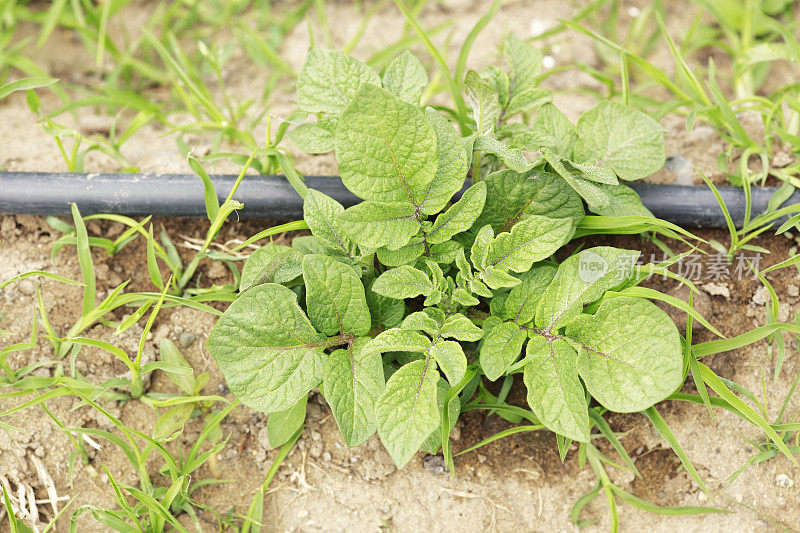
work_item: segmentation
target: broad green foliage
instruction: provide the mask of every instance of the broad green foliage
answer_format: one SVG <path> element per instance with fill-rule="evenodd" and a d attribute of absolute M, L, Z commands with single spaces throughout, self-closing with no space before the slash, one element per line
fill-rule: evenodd
<path fill-rule="evenodd" d="M 631 180 L 640 179 L 660 169 L 664 165 L 665 153 L 662 129 L 656 121 L 646 115 L 614 102 L 604 101 L 582 115 L 577 124 L 580 139 L 576 144 L 575 159 L 599 169 L 608 168 L 621 178 Z"/>
<path fill-rule="evenodd" d="M 534 335 L 526 346 L 526 358 L 528 362 L 524 368 L 524 380 L 527 391 L 527 401 L 532 410 L 542 423 L 557 433 L 574 440 L 588 443 L 589 437 L 589 424 L 587 400 L 576 368 L 577 354 L 575 350 L 566 340 L 558 339 L 551 341 L 542 336 Z"/>
<path fill-rule="evenodd" d="M 440 423 L 440 414 L 437 402 L 437 384 L 439 377 L 435 362 L 429 357 L 424 360 L 418 360 L 405 364 L 390 377 L 383 393 L 378 400 L 376 407 L 378 418 L 378 431 L 382 441 L 395 462 L 399 466 L 404 466 L 422 445 Z"/>
<path fill-rule="evenodd" d="M 386 66 L 381 76 L 383 88 L 401 100 L 418 106 L 423 88 L 428 85 L 428 78 L 423 66 L 417 58 L 408 51 L 404 51 Z"/>
<path fill-rule="evenodd" d="M 308 54 L 303 68 L 298 78 L 297 89 L 297 99 L 299 107 L 307 112 L 340 113 L 348 107 L 362 85 L 368 83 L 377 86 L 380 82 L 379 77 L 371 68 L 357 60 L 338 51 L 315 48 L 311 48 Z"/>
<path fill-rule="evenodd" d="M 298 83 L 298 103 L 305 111 L 317 113 L 317 122 L 298 126 L 291 138 L 315 152 L 333 149 L 344 185 L 364 201 L 348 209 L 316 190 L 305 193 L 304 218 L 313 235 L 295 238 L 292 246 L 269 244 L 255 251 L 245 265 L 239 297 L 220 319 L 207 343 L 236 396 L 249 406 L 288 417 L 312 388 L 319 385 L 349 446 L 359 445 L 377 433 L 398 466 L 405 465 L 420 448 L 434 453 L 441 446 L 443 418 L 453 427 L 463 400 L 456 394 L 472 376 L 493 380 L 522 373 L 533 418 L 568 439 L 587 442 L 590 430 L 589 401 L 593 397 L 611 411 L 642 411 L 672 393 L 682 382 L 683 361 L 677 329 L 664 312 L 643 298 L 606 297 L 607 291 L 632 286 L 638 279 L 633 269 L 639 252 L 608 247 L 587 247 L 558 264 L 552 258 L 572 238 L 585 215 L 584 203 L 605 216 L 648 214 L 632 190 L 617 181 L 644 177 L 663 162 L 661 131 L 656 122 L 624 106 L 605 102 L 586 113 L 574 126 L 550 101 L 550 93 L 537 85 L 541 70 L 541 53 L 512 35 L 504 47 L 509 70 L 493 67 L 481 74 L 468 70 L 464 86 L 475 118 L 471 133 L 462 137 L 442 113 L 419 103 L 428 78 L 418 60 L 406 52 L 388 64 L 380 76 L 356 60 L 333 51 L 312 49 Z M 539 152 L 543 157 L 529 161 L 519 149 Z"/>
<path fill-rule="evenodd" d="M 253 253 L 245 264 L 240 282 L 240 290 L 245 290 L 256 285 L 268 282 L 287 283 L 297 278 L 301 271 L 302 254 L 289 246 L 269 244 L 260 248 Z"/>
<path fill-rule="evenodd" d="M 363 349 L 370 342 L 363 337 L 344 348 L 333 351 L 326 362 L 323 384 L 326 399 L 329 404 L 347 445 L 353 447 L 361 444 L 374 434 L 377 428 L 377 419 L 375 411 L 375 403 L 384 391 L 383 363 L 379 353 L 374 352 L 370 353 Z"/>
<path fill-rule="evenodd" d="M 367 305 L 364 288 L 353 268 L 324 255 L 309 254 L 303 258 L 303 275 L 306 291 L 306 306 L 311 322 L 317 330 L 328 336 L 338 333 L 354 335 L 363 335 L 369 332 L 371 325 L 371 316 Z"/>
<path fill-rule="evenodd" d="M 590 393 L 602 404 L 609 409 L 620 412 L 629 412 L 643 410 L 675 391 L 682 382 L 682 364 L 681 345 L 678 333 L 664 311 L 647 300 L 624 297 L 612 299 L 603 302 L 595 315 L 581 315 L 567 327 L 567 335 L 575 340 L 579 347 L 578 369 Z"/>
<path fill-rule="evenodd" d="M 426 118 L 424 111 L 417 106 L 402 101 L 385 90 L 368 84 L 364 84 L 339 119 L 335 135 L 335 149 L 341 177 L 346 186 L 362 199 L 388 202 L 404 202 L 414 204 L 423 197 L 435 175 L 437 166 L 436 133 Z"/>
<path fill-rule="evenodd" d="M 212 330 L 207 346 L 215 358 L 228 383 L 231 392 L 252 408 L 268 412 L 280 411 L 289 408 L 321 381 L 325 359 L 326 337 L 315 330 L 305 313 L 298 304 L 296 294 L 286 287 L 272 283 L 265 283 L 246 291 L 231 305 Z"/>

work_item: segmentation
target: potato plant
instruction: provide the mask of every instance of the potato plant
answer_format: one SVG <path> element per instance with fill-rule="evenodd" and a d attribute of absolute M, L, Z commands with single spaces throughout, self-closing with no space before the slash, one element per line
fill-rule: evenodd
<path fill-rule="evenodd" d="M 462 136 L 441 110 L 420 106 L 420 96 L 429 79 L 415 56 L 405 51 L 379 73 L 355 59 L 333 50 L 311 48 L 297 84 L 298 107 L 317 118 L 290 131 L 292 142 L 312 153 L 334 152 L 343 184 L 363 201 L 347 209 L 321 192 L 302 188 L 305 221 L 313 235 L 294 238 L 291 246 L 268 244 L 255 251 L 244 266 L 239 295 L 215 325 L 207 345 L 226 378 L 231 392 L 247 405 L 280 420 L 302 422 L 307 394 L 317 386 L 330 406 L 348 446 L 359 446 L 376 433 L 400 468 L 420 449 L 435 453 L 460 413 L 459 393 L 471 383 L 522 373 L 533 418 L 562 437 L 583 443 L 590 440 L 589 402 L 593 398 L 611 412 L 644 411 L 679 388 L 684 378 L 682 341 L 672 320 L 648 299 L 619 294 L 643 279 L 634 267 L 640 252 L 603 246 L 583 249 L 557 264 L 553 255 L 574 237 L 588 210 L 606 217 L 626 215 L 650 216 L 633 191 L 618 181 L 640 179 L 659 169 L 664 163 L 663 134 L 656 121 L 624 105 L 604 100 L 573 124 L 551 102 L 551 93 L 537 85 L 541 72 L 541 52 L 511 35 L 504 44 L 508 68 L 491 67 L 480 74 L 469 70 L 463 84 L 473 112 L 467 137 Z"/>

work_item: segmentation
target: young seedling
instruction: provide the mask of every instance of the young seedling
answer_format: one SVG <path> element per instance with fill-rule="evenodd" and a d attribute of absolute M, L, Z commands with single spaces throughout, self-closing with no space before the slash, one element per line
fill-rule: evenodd
<path fill-rule="evenodd" d="M 661 129 L 651 118 L 624 106 L 604 101 L 573 125 L 549 103 L 550 93 L 537 86 L 542 54 L 511 35 L 504 46 L 510 70 L 489 69 L 484 76 L 467 71 L 465 84 L 472 111 L 469 132 L 463 138 L 439 112 L 418 105 L 428 78 L 413 55 L 402 54 L 379 74 L 357 60 L 334 50 L 312 49 L 298 78 L 298 105 L 319 119 L 289 132 L 294 143 L 315 153 L 334 151 L 344 185 L 365 201 L 347 209 L 318 191 L 304 189 L 304 218 L 313 236 L 295 238 L 291 246 L 269 244 L 255 251 L 244 266 L 239 295 L 216 324 L 207 344 L 236 396 L 253 409 L 277 414 L 294 408 L 319 385 L 349 446 L 359 446 L 377 432 L 398 466 L 404 466 L 420 448 L 436 452 L 458 417 L 463 402 L 455 400 L 476 375 L 493 381 L 522 372 L 528 390 L 529 418 L 560 435 L 562 443 L 590 441 L 589 398 L 614 412 L 644 411 L 677 390 L 684 381 L 682 343 L 672 320 L 645 297 L 616 293 L 641 281 L 633 267 L 640 252 L 606 247 L 588 248 L 558 264 L 550 258 L 572 239 L 585 217 L 582 199 L 602 215 L 636 214 L 636 224 L 651 218 L 635 194 L 617 180 L 643 178 L 663 165 L 664 149 Z M 535 162 L 522 157 L 519 147 L 543 153 Z M 534 120 L 507 124 L 509 118 L 536 114 Z M 456 200 L 470 172 L 473 184 Z"/>

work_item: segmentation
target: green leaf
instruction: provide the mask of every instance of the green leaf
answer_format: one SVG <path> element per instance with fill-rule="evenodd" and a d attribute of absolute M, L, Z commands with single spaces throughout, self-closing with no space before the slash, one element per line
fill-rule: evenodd
<path fill-rule="evenodd" d="M 410 243 L 396 250 L 392 250 L 386 247 L 379 248 L 377 251 L 377 259 L 384 265 L 390 267 L 395 267 L 407 264 L 413 264 L 418 258 L 422 256 L 425 251 L 425 247 L 423 242 L 419 241 Z"/>
<path fill-rule="evenodd" d="M 302 267 L 306 290 L 306 306 L 311 323 L 321 333 L 330 336 L 339 332 L 350 335 L 365 335 L 371 328 L 371 316 L 367 305 L 363 284 L 353 268 L 324 255 L 306 255 L 303 259 Z"/>
<path fill-rule="evenodd" d="M 415 105 L 419 105 L 422 90 L 428 83 L 428 78 L 425 69 L 416 56 L 407 50 L 405 50 L 387 65 L 382 75 L 382 82 L 383 88 L 404 101 Z"/>
<path fill-rule="evenodd" d="M 476 128 L 475 133 L 478 135 L 489 135 L 493 133 L 500 117 L 501 109 L 498 94 L 494 88 L 483 80 L 474 70 L 469 70 L 466 74 L 464 82 L 467 96 L 473 111 L 473 116 L 476 122 Z"/>
<path fill-rule="evenodd" d="M 568 241 L 572 233 L 572 219 L 557 219 L 536 215 L 530 215 L 525 219 L 515 224 L 510 231 L 501 233 L 494 239 L 490 245 L 483 268 L 490 266 L 503 270 L 511 270 L 515 272 L 527 272 L 533 264 L 550 256 Z"/>
<path fill-rule="evenodd" d="M 483 209 L 486 197 L 486 183 L 478 182 L 465 191 L 461 199 L 437 217 L 431 229 L 427 232 L 426 240 L 431 244 L 439 244 L 449 240 L 453 236 L 471 228 L 473 224 Z"/>
<path fill-rule="evenodd" d="M 582 177 L 588 180 L 599 184 L 614 185 L 618 185 L 619 183 L 615 174 L 609 167 L 602 165 L 596 165 L 590 162 L 585 162 L 579 163 L 572 160 L 564 159 L 564 161 L 572 167 L 582 172 Z"/>
<path fill-rule="evenodd" d="M 474 242 L 470 251 L 470 259 L 473 265 L 477 269 L 481 269 L 486 264 L 489 248 L 494 239 L 494 232 L 491 226 L 487 224 L 480 229 L 477 234 Z M 462 265 L 456 264 L 464 275 L 470 273 L 468 265 L 464 266 L 462 271 Z"/>
<path fill-rule="evenodd" d="M 377 402 L 376 409 L 379 420 L 378 430 L 381 440 L 398 468 L 405 466 L 432 432 L 440 425 L 440 415 L 437 403 L 437 385 L 439 375 L 434 363 L 429 360 L 416 360 L 405 365 L 395 372 L 387 382 L 385 390 Z"/>
<path fill-rule="evenodd" d="M 483 331 L 462 314 L 456 313 L 447 318 L 439 331 L 439 335 L 444 338 L 454 338 L 461 341 L 475 342 L 480 340 L 483 335 Z"/>
<path fill-rule="evenodd" d="M 396 328 L 380 332 L 364 349 L 364 353 L 381 353 L 397 351 L 413 352 L 418 353 L 426 352 L 431 345 L 431 341 L 425 336 L 414 331 Z"/>
<path fill-rule="evenodd" d="M 301 235 L 293 238 L 290 246 L 303 254 L 303 255 L 312 254 L 318 254 L 327 255 L 333 252 L 334 250 L 327 242 L 314 235 Z M 342 250 L 335 250 L 338 252 Z"/>
<path fill-rule="evenodd" d="M 680 460 L 687 472 L 698 484 L 705 493 L 711 494 L 696 469 L 667 424 L 653 405 L 642 413 L 652 422 L 653 426 L 668 443 Z"/>
<path fill-rule="evenodd" d="M 208 221 L 214 221 L 218 215 L 220 206 L 216 191 L 210 177 L 198 160 L 191 155 L 187 155 L 187 161 L 192 170 L 202 180 L 204 191 L 204 200 Z"/>
<path fill-rule="evenodd" d="M 474 150 L 481 151 L 496 157 L 509 169 L 522 173 L 526 172 L 533 168 L 533 164 L 523 157 L 519 150 L 512 148 L 498 140 L 489 137 L 477 136 L 473 146 Z"/>
<path fill-rule="evenodd" d="M 41 77 L 25 77 L 4 84 L 0 86 L 0 101 L 14 92 L 24 90 L 26 91 L 44 87 L 51 85 L 59 81 L 57 78 Z"/>
<path fill-rule="evenodd" d="M 302 253 L 288 246 L 269 243 L 259 248 L 249 256 L 244 265 L 240 282 L 240 291 L 244 291 L 254 286 L 269 282 L 284 283 L 292 280 L 301 274 Z"/>
<path fill-rule="evenodd" d="M 500 317 L 505 320 L 511 320 L 519 324 L 525 324 L 533 320 L 538 302 L 556 274 L 557 269 L 554 265 L 543 264 L 532 268 L 520 276 L 521 283 L 511 289 L 501 308 Z"/>
<path fill-rule="evenodd" d="M 514 224 L 530 215 L 541 215 L 553 218 L 571 218 L 575 228 L 584 216 L 583 202 L 580 197 L 565 181 L 554 174 L 537 170 L 521 173 L 511 170 L 501 170 L 486 177 L 484 181 L 487 187 L 486 201 L 482 213 L 474 225 L 480 227 L 490 223 L 496 232 L 509 231 Z"/>
<path fill-rule="evenodd" d="M 433 245 L 430 248 L 429 258 L 440 264 L 445 264 L 449 265 L 455 262 L 459 252 L 463 249 L 463 245 L 456 241 L 450 240 L 439 244 Z"/>
<path fill-rule="evenodd" d="M 531 128 L 536 131 L 544 134 L 551 138 L 554 142 L 547 146 L 562 157 L 571 158 L 576 143 L 578 139 L 577 130 L 570 120 L 553 104 L 547 103 L 541 107 L 531 124 Z"/>
<path fill-rule="evenodd" d="M 192 372 L 192 367 L 183 357 L 178 349 L 172 341 L 166 337 L 162 337 L 160 344 L 160 357 L 162 361 L 184 368 L 189 369 L 189 373 L 175 373 L 171 372 L 167 373 L 167 377 L 187 395 L 195 394 L 195 390 L 196 380 Z"/>
<path fill-rule="evenodd" d="M 536 309 L 535 322 L 540 329 L 552 329 L 565 324 L 581 313 L 583 306 L 598 299 L 608 290 L 620 284 L 633 272 L 633 267 L 641 252 L 601 246 L 587 249 L 568 258 L 559 265 L 557 273 L 542 296 Z"/>
<path fill-rule="evenodd" d="M 489 379 L 494 381 L 504 374 L 506 370 L 519 356 L 527 335 L 515 322 L 503 322 L 490 330 L 486 335 L 480 348 L 479 361 L 485 375 Z"/>
<path fill-rule="evenodd" d="M 497 66 L 491 65 L 481 72 L 481 76 L 496 92 L 501 106 L 504 107 L 508 104 L 510 85 L 510 81 L 507 71 Z"/>
<path fill-rule="evenodd" d="M 610 203 L 610 199 L 606 193 L 596 184 L 575 175 L 565 167 L 560 156 L 555 155 L 547 147 L 542 147 L 540 151 L 545 159 L 560 177 L 564 179 L 587 203 L 591 208 L 598 209 L 607 207 Z"/>
<path fill-rule="evenodd" d="M 429 314 L 423 311 L 418 311 L 408 315 L 402 322 L 401 327 L 402 329 L 415 331 L 423 331 L 433 336 L 439 332 L 440 324 Z"/>
<path fill-rule="evenodd" d="M 575 151 L 575 160 L 583 162 L 588 162 L 597 167 L 607 167 L 614 171 L 621 179 L 634 180 L 643 178 L 660 169 L 665 163 L 665 150 L 662 127 L 655 120 L 641 112 L 621 104 L 610 101 L 603 101 L 580 117 L 576 126 L 579 133 L 580 139 Z"/>
<path fill-rule="evenodd" d="M 331 409 L 347 445 L 353 447 L 362 444 L 372 436 L 377 429 L 377 417 L 375 411 L 375 403 L 385 389 L 382 359 L 378 353 L 365 353 L 364 348 L 369 342 L 367 338 L 359 338 L 345 349 L 339 349 L 330 354 L 326 363 L 323 384 L 324 395 Z"/>
<path fill-rule="evenodd" d="M 470 164 L 470 160 L 466 151 L 463 146 L 461 138 L 451 124 L 439 112 L 429 107 L 424 110 L 426 118 L 435 131 L 437 141 L 436 148 L 436 153 L 438 164 L 434 179 L 427 187 L 424 194 L 420 197 L 421 211 L 429 216 L 441 211 L 451 199 L 455 193 L 462 189 Z"/>
<path fill-rule="evenodd" d="M 457 287 L 453 292 L 452 298 L 454 302 L 460 305 L 467 307 L 478 305 L 481 301 L 476 298 L 468 291 L 461 287 Z"/>
<path fill-rule="evenodd" d="M 384 296 L 397 299 L 402 299 L 413 298 L 420 295 L 429 296 L 432 294 L 434 288 L 432 283 L 427 274 L 417 269 L 407 265 L 403 265 L 388 270 L 380 275 L 376 280 L 373 286 L 373 291 Z"/>
<path fill-rule="evenodd" d="M 337 218 L 345 211 L 343 206 L 337 201 L 321 192 L 309 188 L 303 202 L 303 217 L 313 235 L 342 250 L 347 254 L 350 250 L 350 241 L 347 237 Z"/>
<path fill-rule="evenodd" d="M 480 272 L 481 279 L 492 289 L 509 288 L 520 284 L 520 280 L 516 277 L 510 274 L 504 269 L 499 268 L 492 266 L 487 266 Z"/>
<path fill-rule="evenodd" d="M 386 245 L 390 250 L 396 250 L 406 245 L 419 231 L 420 226 L 415 217 L 415 209 L 411 204 L 398 202 L 392 203 L 386 203 L 375 201 L 364 201 L 347 209 L 337 217 L 337 221 L 348 238 L 359 245 L 369 248 L 379 248 Z"/>
<path fill-rule="evenodd" d="M 441 425 L 442 419 L 436 429 L 431 433 L 420 448 L 427 453 L 436 454 L 442 445 L 442 432 Z M 448 414 L 449 430 L 452 431 L 456 424 L 461 411 L 461 403 L 459 397 L 452 397 L 448 403 Z M 444 404 L 449 391 L 452 389 L 446 380 L 440 378 L 437 384 L 437 406 L 441 414 L 444 414 Z"/>
<path fill-rule="evenodd" d="M 559 140 L 544 132 L 530 127 L 524 124 L 515 122 L 503 125 L 500 131 L 500 137 L 509 139 L 509 146 L 512 148 L 530 151 L 535 151 L 545 147 L 552 150 L 558 144 Z"/>
<path fill-rule="evenodd" d="M 553 97 L 551 90 L 540 87 L 531 87 L 515 94 L 510 101 L 506 111 L 506 116 L 513 116 L 517 114 L 528 112 L 552 101 Z"/>
<path fill-rule="evenodd" d="M 288 138 L 301 150 L 313 154 L 321 154 L 328 153 L 334 150 L 334 134 L 337 122 L 333 117 L 324 117 L 313 123 L 307 123 L 301 124 L 292 130 L 288 132 Z"/>
<path fill-rule="evenodd" d="M 402 321 L 406 308 L 405 303 L 401 300 L 386 297 L 378 294 L 371 290 L 374 281 L 368 284 L 365 292 L 367 302 L 372 318 L 372 327 L 380 326 L 386 328 L 394 327 Z"/>
<path fill-rule="evenodd" d="M 185 424 L 189 419 L 194 409 L 193 405 L 187 404 L 174 406 L 170 408 L 159 417 L 156 422 L 153 429 L 153 438 L 159 440 L 170 438 L 175 432 L 182 430 Z"/>
<path fill-rule="evenodd" d="M 407 202 L 420 205 L 437 171 L 437 144 L 435 131 L 420 108 L 400 100 L 383 89 L 370 85 L 363 85 L 351 104 L 339 119 L 335 136 L 336 156 L 342 181 L 348 189 L 363 199 L 385 202 Z"/>
<path fill-rule="evenodd" d="M 679 387 L 683 380 L 683 357 L 680 337 L 676 327 L 667 314 L 649 301 L 638 298 L 621 297 L 603 301 L 595 315 L 580 315 L 567 328 L 567 335 L 582 346 L 578 358 L 578 370 L 592 396 L 608 409 L 618 412 L 631 412 L 644 410 L 665 398 Z"/>
<path fill-rule="evenodd" d="M 269 444 L 274 448 L 280 447 L 290 440 L 291 438 L 305 422 L 308 396 L 304 394 L 296 403 L 287 409 L 271 413 L 267 419 L 267 433 Z"/>
<path fill-rule="evenodd" d="M 642 216 L 653 217 L 652 213 L 643 205 L 638 193 L 625 185 L 620 184 L 618 185 L 598 185 L 608 196 L 610 200 L 609 206 L 602 208 L 589 208 L 595 213 L 602 216 Z"/>
<path fill-rule="evenodd" d="M 582 442 L 589 442 L 589 425 L 588 406 L 584 390 L 579 378 L 576 363 L 578 354 L 566 341 L 558 339 L 550 341 L 539 335 L 533 335 L 527 345 L 524 372 L 524 380 L 527 390 L 527 402 L 538 419 L 549 429 L 567 438 Z"/>
<path fill-rule="evenodd" d="M 323 349 L 326 338 L 315 330 L 297 302 L 297 295 L 285 286 L 269 283 L 254 287 L 244 292 L 232 303 L 213 328 L 206 346 L 215 359 L 227 382 L 232 393 L 246 405 L 258 411 L 273 412 L 289 408 L 321 381 L 325 356 Z"/>
<path fill-rule="evenodd" d="M 548 101 L 552 97 L 549 92 L 536 86 L 537 80 L 542 71 L 542 54 L 539 50 L 510 33 L 505 43 L 504 51 L 510 70 L 510 98 L 505 113 L 510 116 L 529 110 Z"/>
<path fill-rule="evenodd" d="M 305 63 L 297 80 L 297 96 L 298 106 L 305 111 L 309 112 L 340 113 L 350 104 L 363 84 L 380 85 L 380 80 L 376 72 L 365 64 L 339 51 L 317 48 L 311 48 L 306 57 Z"/>
<path fill-rule="evenodd" d="M 462 379 L 466 371 L 467 363 L 466 357 L 460 344 L 454 341 L 437 341 L 429 350 L 429 354 L 434 358 L 445 375 L 449 383 L 454 386 Z"/>

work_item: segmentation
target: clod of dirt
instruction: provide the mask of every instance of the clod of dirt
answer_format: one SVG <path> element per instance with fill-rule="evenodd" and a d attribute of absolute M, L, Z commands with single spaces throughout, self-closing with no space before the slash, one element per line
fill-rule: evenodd
<path fill-rule="evenodd" d="M 795 285 L 789 285 L 787 288 L 787 294 L 791 297 L 797 297 L 800 293 L 800 288 L 799 288 Z"/>
<path fill-rule="evenodd" d="M 25 295 L 33 295 L 35 291 L 35 287 L 33 281 L 29 279 L 26 279 L 19 282 L 17 288 L 19 292 Z"/>
<path fill-rule="evenodd" d="M 690 160 L 681 155 L 671 155 L 666 158 L 664 168 L 668 172 L 675 176 L 673 184 L 686 186 L 693 185 L 693 178 L 694 166 Z"/>
<path fill-rule="evenodd" d="M 725 284 L 710 282 L 702 285 L 703 290 L 707 293 L 713 296 L 721 296 L 729 300 L 731 296 L 729 287 Z"/>
<path fill-rule="evenodd" d="M 445 473 L 447 469 L 443 456 L 439 455 L 428 455 L 423 458 L 423 466 L 425 470 L 433 474 L 437 475 L 441 475 Z"/>
<path fill-rule="evenodd" d="M 752 299 L 753 303 L 757 305 L 764 306 L 770 298 L 769 292 L 765 286 L 761 286 L 755 293 Z"/>

